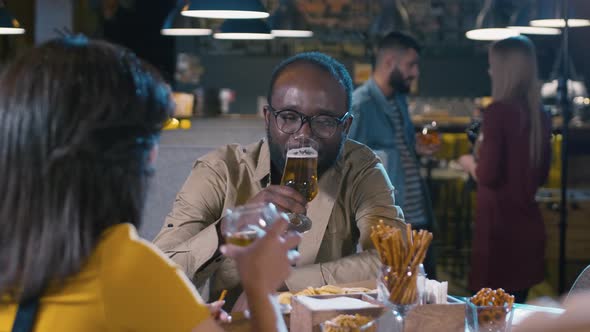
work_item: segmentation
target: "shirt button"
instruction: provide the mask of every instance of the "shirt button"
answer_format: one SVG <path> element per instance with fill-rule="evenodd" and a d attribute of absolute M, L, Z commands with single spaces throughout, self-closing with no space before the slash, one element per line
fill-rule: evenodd
<path fill-rule="evenodd" d="M 172 225 L 171 223 L 166 226 L 168 227 L 173 227 L 173 223 Z"/>
<path fill-rule="evenodd" d="M 243 153 L 246 153 L 248 151 L 244 148 L 242 149 Z"/>

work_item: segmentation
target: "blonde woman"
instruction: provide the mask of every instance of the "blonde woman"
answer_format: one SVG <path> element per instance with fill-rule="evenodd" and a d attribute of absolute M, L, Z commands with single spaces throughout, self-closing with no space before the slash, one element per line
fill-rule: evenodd
<path fill-rule="evenodd" d="M 480 138 L 477 161 L 471 156 L 460 157 L 460 163 L 478 182 L 476 217 L 473 239 L 469 288 L 474 291 L 484 287 L 501 287 L 515 295 L 517 302 L 525 302 L 530 287 L 544 279 L 545 231 L 540 211 L 535 201 L 535 193 L 547 178 L 550 158 L 550 121 L 542 110 L 534 44 L 523 35 L 494 42 L 489 51 L 489 73 L 491 77 L 493 102 L 484 111 L 482 131 Z"/>

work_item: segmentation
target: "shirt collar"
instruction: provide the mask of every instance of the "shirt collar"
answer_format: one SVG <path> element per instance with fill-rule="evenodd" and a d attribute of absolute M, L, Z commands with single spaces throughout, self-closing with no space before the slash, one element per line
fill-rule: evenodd
<path fill-rule="evenodd" d="M 266 177 L 270 175 L 271 163 L 269 146 L 267 140 L 268 139 L 262 139 L 260 150 L 254 173 L 254 178 L 258 181 L 262 181 Z"/>

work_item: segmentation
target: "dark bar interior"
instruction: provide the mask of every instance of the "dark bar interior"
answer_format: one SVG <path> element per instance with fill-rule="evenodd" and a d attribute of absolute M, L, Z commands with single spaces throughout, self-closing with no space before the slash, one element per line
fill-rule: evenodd
<path fill-rule="evenodd" d="M 186 293 L 158 289 L 157 294 L 191 295 L 190 319 L 170 314 L 166 321 L 153 316 L 145 330 L 155 330 L 174 320 L 176 329 L 206 320 L 196 331 L 218 328 L 231 331 L 289 329 L 293 331 L 343 331 L 339 316 L 362 313 L 369 331 L 483 330 L 484 318 L 501 325 L 488 330 L 547 331 L 590 331 L 590 319 L 569 317 L 590 304 L 590 13 L 589 0 L 0 0 L 0 112 L 0 172 L 26 175 L 21 186 L 0 176 L 0 187 L 7 193 L 0 207 L 0 281 L 0 331 L 77 330 L 73 325 L 51 325 L 44 310 L 66 314 L 49 303 L 50 295 L 65 296 L 69 278 L 84 278 L 104 246 L 147 244 L 150 254 L 158 254 L 160 270 L 141 267 L 156 277 L 171 267 L 179 277 L 170 282 L 191 290 Z M 143 153 L 137 166 L 146 177 L 122 178 L 138 150 L 131 149 L 111 160 L 109 147 L 131 138 Z M 56 213 L 58 205 L 81 215 L 85 208 L 103 206 L 104 215 L 74 219 Z M 47 169 L 61 153 L 72 161 L 71 179 Z M 163 298 L 146 299 L 145 311 L 183 304 Z M 16 111 L 39 113 L 44 104 L 43 125 L 27 127 L 28 120 Z M 43 188 L 55 185 L 55 195 L 25 194 L 31 180 Z M 68 182 L 95 191 L 67 199 Z M 40 158 L 38 175 L 23 173 L 27 159 Z M 99 169 L 84 164 L 87 155 L 111 166 Z M 366 305 L 345 309 L 342 298 L 363 289 L 346 299 Z M 275 230 L 280 218 L 297 237 Z M 277 282 L 266 294 L 256 279 Z M 78 330 L 101 331 L 80 318 Z M 10 206 L 48 209 L 37 215 Z M 98 181 L 90 185 L 76 172 L 87 172 Z M 30 255 L 33 244 L 48 250 L 45 255 Z M 38 226 L 20 219 L 24 216 L 41 216 Z M 315 301 L 339 298 L 322 310 Z M 47 260 L 67 257 L 51 271 Z M 65 219 L 73 230 L 69 238 L 62 235 Z M 41 141 L 19 142 L 25 132 Z M 111 307 L 143 305 L 120 300 Z M 74 153 L 77 142 L 95 142 Z M 526 320 L 527 315 L 540 312 L 548 317 Z M 124 254 L 118 261 L 135 266 Z M 104 225 L 105 215 L 117 219 Z M 46 228 L 57 223 L 54 235 Z"/>

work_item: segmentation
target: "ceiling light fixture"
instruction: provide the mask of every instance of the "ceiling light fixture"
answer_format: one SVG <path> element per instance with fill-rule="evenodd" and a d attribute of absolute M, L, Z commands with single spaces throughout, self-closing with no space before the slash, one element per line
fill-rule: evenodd
<path fill-rule="evenodd" d="M 561 30 L 556 28 L 541 27 L 531 26 L 509 26 L 506 28 L 515 30 L 522 34 L 537 35 L 557 35 L 561 34 Z"/>
<path fill-rule="evenodd" d="M 510 18 L 510 22 L 507 27 L 507 28 L 515 30 L 522 34 L 535 35 L 557 35 L 561 34 L 561 30 L 556 28 L 542 27 L 530 26 L 529 24 L 532 18 L 536 16 L 537 6 L 533 5 L 535 4 L 533 0 L 526 1 L 528 2 L 523 1 L 518 3 L 517 7 L 514 11 Z"/>
<path fill-rule="evenodd" d="M 540 27 L 565 28 L 565 23 L 562 6 L 562 0 L 539 0 L 537 8 L 538 8 L 539 14 L 535 19 L 530 21 L 530 25 Z M 571 6 L 569 6 L 568 14 L 568 26 L 572 28 L 590 26 L 590 20 L 578 16 Z"/>
<path fill-rule="evenodd" d="M 181 14 L 182 9 L 189 5 L 186 0 L 179 0 L 179 6 L 173 9 L 167 17 L 162 27 L 161 32 L 162 35 L 171 36 L 204 36 L 211 35 L 212 30 L 204 27 L 204 25 L 199 18 L 193 18 L 182 15 Z"/>
<path fill-rule="evenodd" d="M 195 17 L 219 19 L 258 19 L 267 18 L 269 14 L 266 9 L 259 0 L 192 0 L 187 8 L 182 10 L 182 15 L 186 16 Z"/>
<path fill-rule="evenodd" d="M 20 24 L 16 18 L 7 10 L 5 6 L 4 1 L 0 1 L 0 34 L 13 35 L 20 34 L 24 34 L 25 30 Z"/>
<path fill-rule="evenodd" d="M 252 40 L 269 40 L 274 38 L 270 28 L 265 21 L 258 19 L 244 19 L 236 20 L 228 19 L 230 20 L 225 20 L 219 28 L 219 31 L 213 34 L 215 39 Z"/>
<path fill-rule="evenodd" d="M 500 28 L 499 25 L 496 25 L 496 21 L 500 20 L 494 9 L 494 0 L 485 0 L 484 4 L 477 17 L 475 28 L 466 32 L 466 38 L 474 40 L 490 41 L 503 39 L 520 35 L 518 31 L 506 28 Z"/>
<path fill-rule="evenodd" d="M 306 20 L 296 6 L 293 0 L 281 0 L 281 1 L 278 7 L 268 19 L 268 23 L 271 29 L 272 34 L 276 37 L 304 38 L 313 36 L 313 32 L 309 27 Z"/>

